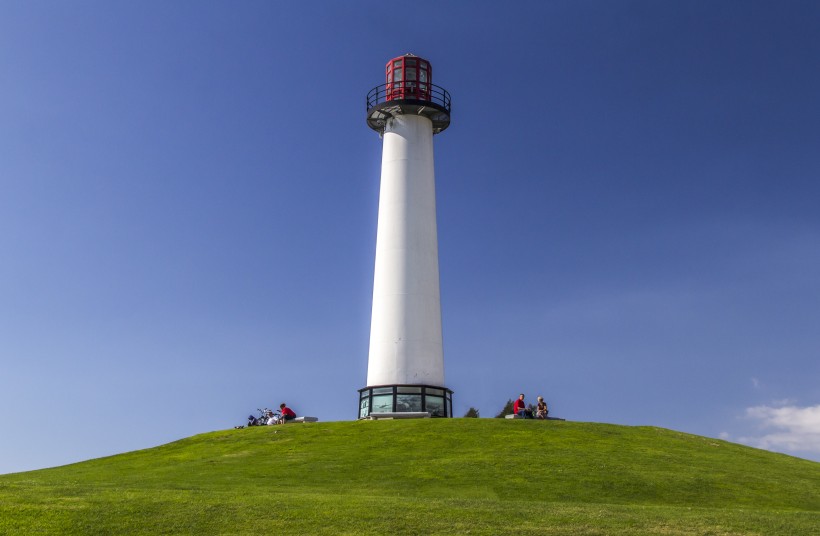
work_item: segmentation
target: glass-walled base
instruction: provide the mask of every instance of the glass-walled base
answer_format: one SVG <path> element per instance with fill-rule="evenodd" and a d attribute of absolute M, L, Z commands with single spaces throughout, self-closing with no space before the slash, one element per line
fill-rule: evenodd
<path fill-rule="evenodd" d="M 359 390 L 360 400 L 359 419 L 365 419 L 372 413 L 428 412 L 433 417 L 452 417 L 452 391 L 444 387 L 421 385 L 391 385 L 367 387 Z"/>

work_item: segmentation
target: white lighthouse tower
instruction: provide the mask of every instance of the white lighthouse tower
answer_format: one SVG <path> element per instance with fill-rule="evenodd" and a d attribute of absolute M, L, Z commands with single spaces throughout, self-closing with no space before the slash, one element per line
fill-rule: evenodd
<path fill-rule="evenodd" d="M 445 386 L 442 339 L 433 149 L 432 137 L 449 127 L 451 106 L 449 92 L 432 83 L 432 68 L 428 61 L 410 54 L 389 60 L 386 67 L 386 81 L 367 94 L 367 123 L 383 137 L 383 145 L 367 387 L 360 389 L 360 419 L 376 413 L 412 412 L 452 418 L 452 391 Z"/>

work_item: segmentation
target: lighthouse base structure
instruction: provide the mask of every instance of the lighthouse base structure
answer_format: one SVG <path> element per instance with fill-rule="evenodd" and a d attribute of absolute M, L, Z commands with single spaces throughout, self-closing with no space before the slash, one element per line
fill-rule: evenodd
<path fill-rule="evenodd" d="M 369 387 L 359 390 L 360 398 L 359 418 L 363 419 L 374 415 L 386 413 L 424 413 L 432 417 L 452 417 L 452 391 L 444 387 L 437 387 L 421 385 L 392 385 L 388 386 Z"/>
<path fill-rule="evenodd" d="M 360 390 L 359 418 L 366 418 L 371 413 L 412 412 L 429 412 L 431 416 L 452 417 L 452 391 L 445 387 L 443 358 L 433 151 L 433 122 L 423 115 L 402 114 L 387 118 L 383 133 L 383 148 L 367 386 Z"/>

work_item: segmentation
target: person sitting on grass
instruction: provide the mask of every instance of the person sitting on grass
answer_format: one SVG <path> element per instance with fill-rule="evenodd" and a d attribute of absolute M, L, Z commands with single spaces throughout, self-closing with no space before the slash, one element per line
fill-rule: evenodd
<path fill-rule="evenodd" d="M 542 396 L 537 396 L 537 403 L 535 411 L 535 417 L 539 419 L 546 419 L 548 415 L 548 407 Z"/>
<path fill-rule="evenodd" d="M 295 419 L 296 415 L 294 411 L 287 407 L 285 403 L 281 403 L 280 406 L 281 417 L 280 418 L 280 424 L 283 424 L 288 421 Z"/>
<path fill-rule="evenodd" d="M 514 414 L 520 416 L 524 418 L 532 418 L 532 413 L 526 407 L 524 400 L 525 396 L 524 394 L 520 394 L 519 398 L 514 402 L 513 409 Z"/>

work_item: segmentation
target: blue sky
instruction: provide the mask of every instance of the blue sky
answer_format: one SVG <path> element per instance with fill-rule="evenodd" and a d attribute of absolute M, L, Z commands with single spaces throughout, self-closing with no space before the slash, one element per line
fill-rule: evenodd
<path fill-rule="evenodd" d="M 366 381 L 381 142 L 365 123 L 365 94 L 383 80 L 386 60 L 410 51 L 433 64 L 433 80 L 453 94 L 453 125 L 435 140 L 445 368 L 457 415 L 474 406 L 489 418 L 519 392 L 546 397 L 554 414 L 572 420 L 666 427 L 820 460 L 820 68 L 820 7 L 814 2 L 623 2 L 566 0 L 512 2 L 419 2 L 397 8 L 381 2 L 3 2 L 0 12 L 0 473 L 28 470 L 157 445 L 192 434 L 239 425 L 254 409 L 286 401 L 299 412 L 332 421 L 357 417 L 357 391 Z"/>

